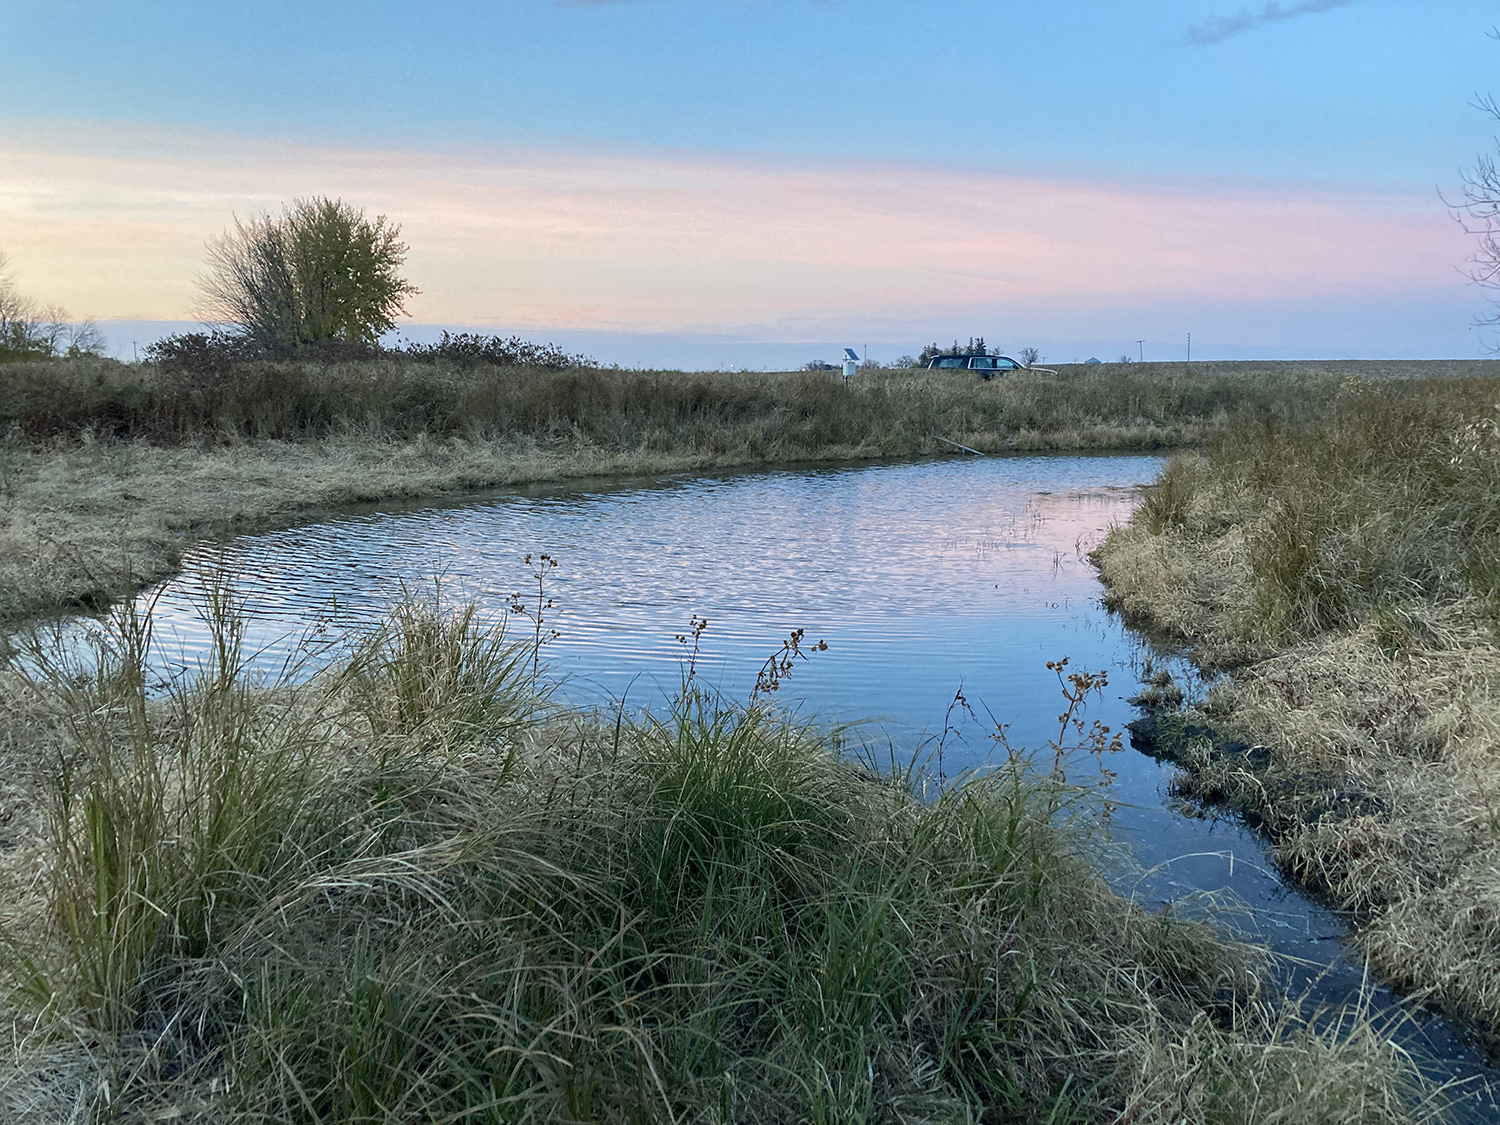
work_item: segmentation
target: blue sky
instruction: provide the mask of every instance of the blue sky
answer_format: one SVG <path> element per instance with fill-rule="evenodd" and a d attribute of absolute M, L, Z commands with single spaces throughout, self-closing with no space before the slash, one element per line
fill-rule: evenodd
<path fill-rule="evenodd" d="M 590 335 L 604 352 L 615 335 L 636 336 L 632 361 L 671 360 L 671 338 L 805 344 L 885 333 L 889 347 L 984 329 L 990 307 L 1008 344 L 1030 324 L 1042 350 L 1109 349 L 1117 336 L 1174 338 L 1203 322 L 1203 352 L 1311 354 L 1478 354 L 1470 322 L 1483 303 L 1457 272 L 1464 252 L 1436 193 L 1456 189 L 1462 168 L 1491 143 L 1492 124 L 1469 103 L 1497 87 L 1496 7 L 1460 0 L 1426 6 L 1392 0 L 1034 4 L 891 0 L 641 0 L 474 3 L 14 3 L 1 1 L 0 249 L 9 250 L 18 280 L 95 316 L 188 319 L 191 275 L 215 224 L 290 194 L 336 190 L 406 223 L 425 298 L 413 303 L 413 320 Z M 1277 250 L 1302 281 L 1279 293 L 1266 261 L 1225 270 L 1256 249 L 1236 242 L 1237 219 L 1202 231 L 1202 259 L 1154 257 L 1151 241 L 1122 242 L 1110 252 L 1139 264 L 1142 286 L 1093 284 L 1087 246 L 1124 237 L 1118 226 L 1210 210 L 1224 199 L 1271 214 L 1244 235 Z M 754 218 L 766 246 L 801 211 L 825 209 L 836 227 L 857 192 L 864 217 L 818 259 L 787 248 L 750 253 L 731 237 L 748 200 L 736 198 L 735 168 L 756 198 L 782 201 Z M 146 190 L 159 253 L 141 268 L 138 300 L 96 278 L 125 265 Z M 709 167 L 713 183 L 654 211 L 617 207 L 642 181 L 701 180 Z M 566 238 L 574 216 L 589 230 L 602 212 L 628 227 L 595 261 Z M 588 191 L 552 182 L 522 197 L 504 186 L 580 160 L 590 165 Z M 851 282 L 834 258 L 874 233 L 892 244 Z M 969 243 L 1006 268 L 965 265 L 937 284 L 945 245 Z M 535 294 L 516 284 L 486 288 L 486 262 L 549 279 Z M 1357 248 L 1395 222 L 1401 259 L 1373 261 Z M 927 182 L 927 195 L 866 196 L 859 184 Z M 796 290 L 810 270 L 849 294 L 842 303 Z M 504 208 L 523 216 L 523 239 L 476 222 Z M 1103 204 L 1051 215 L 1037 199 L 1084 199 L 1103 192 Z M 930 234 L 907 254 L 898 245 L 904 217 Z M 1009 255 L 1034 230 L 1053 250 Z M 688 296 L 729 276 L 733 283 L 696 307 Z M 178 241 L 167 247 L 173 194 L 182 195 Z M 1011 209 L 976 208 L 988 182 Z M 674 265 L 672 249 L 689 243 L 691 267 Z M 1310 230 L 1345 232 L 1315 247 Z M 490 184 L 484 200 L 461 188 Z M 768 294 L 796 291 L 782 308 Z"/>

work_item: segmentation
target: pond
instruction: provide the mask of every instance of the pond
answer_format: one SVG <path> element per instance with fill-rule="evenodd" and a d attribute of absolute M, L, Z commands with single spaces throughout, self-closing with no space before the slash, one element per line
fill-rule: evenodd
<path fill-rule="evenodd" d="M 679 688 L 693 615 L 708 618 L 695 668 L 699 680 L 741 699 L 753 688 L 758 669 L 793 629 L 828 646 L 797 663 L 778 698 L 827 723 L 857 722 L 851 735 L 881 757 L 923 755 L 952 775 L 1000 753 L 997 725 L 1011 745 L 1046 748 L 1064 701 L 1050 660 L 1108 674 L 1108 684 L 1086 712 L 1118 732 L 1135 714 L 1128 702 L 1149 660 L 1193 684 L 1191 670 L 1169 653 L 1156 652 L 1101 607 L 1098 581 L 1085 556 L 1113 522 L 1129 519 L 1141 485 L 1160 471 L 1161 459 L 1142 455 L 945 459 L 834 468 L 765 471 L 513 492 L 460 503 L 365 511 L 192 551 L 183 574 L 154 592 L 156 629 L 170 650 L 200 651 L 206 636 L 194 608 L 195 572 L 224 565 L 255 618 L 251 641 L 270 665 L 298 634 L 315 625 L 332 634 L 377 620 L 401 590 L 428 591 L 438 575 L 445 600 L 476 599 L 499 620 L 513 594 L 535 600 L 538 588 L 522 556 L 549 553 L 560 561 L 544 578 L 546 661 L 570 701 L 586 705 L 657 706 Z M 1260 841 L 1236 821 L 1181 808 L 1167 792 L 1172 769 L 1128 749 L 1104 761 L 1113 771 L 1112 876 L 1119 892 L 1149 905 L 1210 895 L 1229 922 L 1280 952 L 1289 986 L 1314 1002 L 1341 1003 L 1358 994 L 1366 975 L 1339 919 L 1284 885 Z M 1490 1083 L 1497 1075 L 1439 1019 L 1422 1011 L 1393 1031 L 1436 1077 L 1472 1077 L 1464 1116 L 1480 1121 L 1500 1117 Z M 1399 1012 L 1396 998 L 1376 987 L 1370 1001 L 1378 1011 Z M 1098 780 L 1098 763 L 1075 761 L 1079 781 Z M 526 633 L 529 619 L 512 615 L 510 627 Z"/>

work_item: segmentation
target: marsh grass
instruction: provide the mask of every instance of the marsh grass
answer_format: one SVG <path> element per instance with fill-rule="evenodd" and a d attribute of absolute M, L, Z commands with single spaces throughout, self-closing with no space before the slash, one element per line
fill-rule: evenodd
<path fill-rule="evenodd" d="M 525 729 L 544 705 L 546 692 L 537 679 L 542 638 L 540 626 L 531 646 L 509 638 L 504 617 L 490 623 L 482 619 L 476 602 L 446 608 L 441 583 L 435 583 L 430 593 L 420 597 L 406 590 L 382 623 L 362 636 L 354 647 L 345 670 L 352 699 L 376 738 L 395 738 L 445 751 L 499 738 L 508 731 Z M 531 682 L 522 675 L 530 666 Z"/>
<path fill-rule="evenodd" d="M 201 608 L 213 636 L 208 654 L 194 670 L 157 683 L 149 670 L 153 643 L 149 606 L 122 605 L 87 654 L 72 646 L 24 651 L 18 666 L 66 732 L 67 743 L 52 765 L 48 826 L 54 855 L 50 897 L 64 954 L 54 980 L 46 963 L 33 960 L 27 987 L 39 995 L 63 988 L 95 1027 L 115 1032 L 133 1025 L 141 1013 L 142 993 L 163 963 L 199 956 L 217 941 L 222 918 L 257 900 L 261 887 L 298 862 L 298 848 L 333 828 L 339 807 L 317 778 L 329 771 L 324 755 L 330 696 L 309 689 L 291 705 L 274 705 L 248 670 L 240 616 L 226 585 L 210 579 Z"/>
<path fill-rule="evenodd" d="M 1495 542 L 1500 541 L 1500 444 L 1495 427 L 1500 420 L 1500 392 L 1488 380 L 1381 386 L 1346 385 L 1325 420 L 1310 426 L 1263 426 L 1226 440 L 1214 451 L 1216 471 L 1211 488 L 1237 490 L 1236 516 L 1255 513 L 1248 528 L 1258 607 L 1273 631 L 1309 634 L 1358 623 L 1378 604 L 1490 594 Z"/>
<path fill-rule="evenodd" d="M 1192 641 L 1201 659 L 1235 668 L 1235 678 L 1210 696 L 1208 721 L 1272 750 L 1266 770 L 1209 754 L 1188 757 L 1182 792 L 1244 809 L 1272 834 L 1284 869 L 1359 917 L 1364 944 L 1385 975 L 1461 1017 L 1492 1047 L 1500 1047 L 1500 840 L 1492 813 L 1500 787 L 1500 650 L 1496 647 L 1497 545 L 1500 541 L 1500 386 L 1486 379 L 1346 385 L 1317 422 L 1257 425 L 1222 437 L 1189 472 L 1179 459 L 1156 484 L 1132 526 L 1117 530 L 1097 553 L 1110 603 L 1145 625 Z"/>
<path fill-rule="evenodd" d="M 346 433 L 391 439 L 462 437 L 477 440 L 520 437 L 620 451 L 742 451 L 769 459 L 796 460 L 820 449 L 860 447 L 881 454 L 926 451 L 930 430 L 990 452 L 1020 440 L 1026 447 L 1153 447 L 1183 440 L 1236 415 L 1311 417 L 1338 382 L 1316 371 L 1137 365 L 1121 369 L 1073 368 L 1054 373 L 1025 372 L 986 384 L 963 372 L 872 371 L 850 382 L 823 373 L 745 373 L 533 368 L 434 364 L 385 357 L 356 363 L 241 363 L 213 373 L 191 373 L 98 360 L 6 365 L 0 369 L 0 424 L 30 438 L 92 434 L 101 439 L 199 444 L 241 440 L 308 441 Z"/>
<path fill-rule="evenodd" d="M 1201 458 L 1193 454 L 1180 454 L 1173 457 L 1159 476 L 1143 492 L 1140 507 L 1134 518 L 1140 521 L 1152 534 L 1160 535 L 1185 523 L 1191 502 L 1198 488 L 1202 465 Z"/>
<path fill-rule="evenodd" d="M 434 600 L 405 605 L 345 663 L 299 678 L 252 676 L 233 599 L 211 584 L 204 605 L 217 643 L 201 665 L 153 684 L 149 614 L 120 608 L 90 659 L 30 663 L 31 688 L 66 736 L 50 782 L 49 928 L 10 958 L 38 1066 L 55 1069 L 68 1034 L 88 1047 L 76 1097 L 33 1102 L 33 1121 L 108 1117 L 292 1122 L 777 1121 L 1406 1121 L 1432 1116 L 1398 1051 L 1349 1027 L 1312 1040 L 1256 1002 L 1256 954 L 1220 943 L 1204 924 L 1129 907 L 1102 884 L 1085 815 L 1058 815 L 1089 801 L 1022 754 L 941 787 L 910 766 L 874 771 L 846 754 L 840 738 L 764 705 L 736 705 L 692 685 L 666 714 L 590 716 L 543 708 L 530 692 L 529 650 Z"/>

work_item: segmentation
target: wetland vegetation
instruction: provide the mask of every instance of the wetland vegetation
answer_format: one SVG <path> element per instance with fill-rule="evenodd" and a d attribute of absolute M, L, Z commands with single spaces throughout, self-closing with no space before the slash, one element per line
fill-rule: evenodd
<path fill-rule="evenodd" d="M 1232 670 L 1232 677 L 1184 713 L 1170 706 L 1157 718 L 1173 753 L 1187 768 L 1179 787 L 1187 795 L 1240 808 L 1270 832 L 1284 870 L 1356 918 L 1361 941 L 1380 973 L 1463 1018 L 1494 1049 L 1500 1024 L 1500 570 L 1500 387 L 1488 379 L 1343 385 L 1319 418 L 1263 421 L 1223 431 L 1201 451 L 1178 455 L 1151 489 L 1129 527 L 1116 530 L 1096 553 L 1111 604 L 1146 628 L 1190 643 L 1200 663 Z M 1225 754 L 1207 734 L 1214 728 L 1257 752 Z"/>
<path fill-rule="evenodd" d="M 1259 956 L 1170 911 L 1147 912 L 1115 896 L 1096 872 L 1093 799 L 1054 775 L 1054 746 L 938 788 L 914 765 L 862 759 L 840 731 L 815 728 L 759 701 L 736 705 L 695 684 L 688 664 L 678 701 L 664 714 L 583 713 L 556 707 L 533 670 L 535 637 L 515 643 L 471 611 L 409 601 L 317 675 L 259 678 L 247 672 L 242 620 L 224 575 L 206 577 L 201 608 L 216 641 L 204 662 L 153 683 L 150 617 L 127 604 L 104 621 L 92 650 L 39 643 L 3 675 L 8 834 L 3 873 L 15 1070 L 0 1086 L 7 1120 L 822 1122 L 1392 1122 L 1430 1119 L 1437 1103 L 1390 1040 L 1353 1015 L 1308 1024 L 1261 992 Z M 1091 677 L 1070 682 L 1081 701 Z"/>
<path fill-rule="evenodd" d="M 97 652 L 39 647 L 0 673 L 5 791 L 1 862 L 14 1060 L 0 1103 L 14 1120 L 460 1121 L 838 1121 L 1391 1122 L 1433 1118 L 1440 1099 L 1358 1009 L 1309 1021 L 1274 996 L 1256 953 L 1170 911 L 1146 911 L 1117 897 L 1099 876 L 1095 802 L 1055 774 L 1055 746 L 941 787 L 910 764 L 863 760 L 845 732 L 815 727 L 771 706 L 722 699 L 688 679 L 667 714 L 591 713 L 555 706 L 535 672 L 535 651 L 471 612 L 408 601 L 316 675 L 252 675 L 228 578 L 210 578 L 203 594 L 211 657 L 158 683 L 149 672 L 150 616 L 126 603 L 105 615 Z M 1483 1025 L 1496 940 L 1485 873 L 1495 837 L 1493 650 L 1495 411 L 1491 380 L 1410 380 L 1408 367 L 1350 374 L 1321 365 L 1103 365 L 982 382 L 950 373 L 752 374 L 520 369 L 384 357 L 356 362 L 255 361 L 196 371 L 89 359 L 1 365 L 0 612 L 15 622 L 51 608 L 95 607 L 175 568 L 182 542 L 367 501 L 452 494 L 532 481 L 931 454 L 933 432 L 985 451 L 1187 448 L 1098 557 L 1116 605 L 1238 676 L 1206 702 L 1209 721 L 1267 744 L 1254 766 L 1185 744 L 1184 793 L 1238 802 L 1273 829 L 1287 869 L 1361 912 L 1377 963 Z"/>

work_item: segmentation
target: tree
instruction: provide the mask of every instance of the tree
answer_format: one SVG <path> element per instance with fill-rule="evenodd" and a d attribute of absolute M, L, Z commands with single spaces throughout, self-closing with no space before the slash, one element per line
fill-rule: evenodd
<path fill-rule="evenodd" d="M 1037 348 L 1027 346 L 1021 349 L 1018 356 L 1023 365 L 1028 368 L 1032 367 L 1039 361 L 1040 354 Z"/>
<path fill-rule="evenodd" d="M 925 346 L 918 358 L 918 365 L 925 367 L 932 358 L 947 355 L 980 356 L 994 354 L 987 347 L 985 339 L 981 336 L 970 338 L 967 345 L 961 344 L 955 339 L 950 348 L 944 348 L 935 342 Z"/>
<path fill-rule="evenodd" d="M 41 310 L 34 300 L 20 293 L 8 268 L 8 259 L 0 252 L 0 351 L 8 358 L 22 358 L 43 357 L 51 354 L 51 339 L 55 334 L 52 324 L 43 322 L 42 317 L 51 310 Z"/>
<path fill-rule="evenodd" d="M 1454 202 L 1444 200 L 1465 231 L 1478 239 L 1478 246 L 1468 260 L 1470 265 L 1468 276 L 1479 286 L 1492 291 L 1500 290 L 1500 171 L 1494 155 L 1481 153 L 1472 169 L 1464 174 L 1461 200 Z M 1500 121 L 1500 105 L 1493 96 L 1479 98 L 1474 106 Z M 1477 326 L 1500 325 L 1500 297 L 1491 301 L 1496 307 L 1492 313 L 1476 317 Z M 1490 33 L 1500 40 L 1500 31 Z"/>
<path fill-rule="evenodd" d="M 0 359 L 41 359 L 63 356 L 99 355 L 104 351 L 105 340 L 91 320 L 70 324 L 68 313 L 57 305 L 41 305 L 18 290 L 10 273 L 6 256 L 0 251 Z"/>
<path fill-rule="evenodd" d="M 420 292 L 399 274 L 409 249 L 400 239 L 400 227 L 381 215 L 370 221 L 361 209 L 340 199 L 318 197 L 296 200 L 278 215 L 264 214 L 243 224 L 236 216 L 233 227 L 208 244 L 209 273 L 199 278 L 206 319 L 231 325 L 262 350 L 273 355 L 292 355 L 311 344 L 333 341 L 373 344 L 405 313 L 405 298 Z"/>

